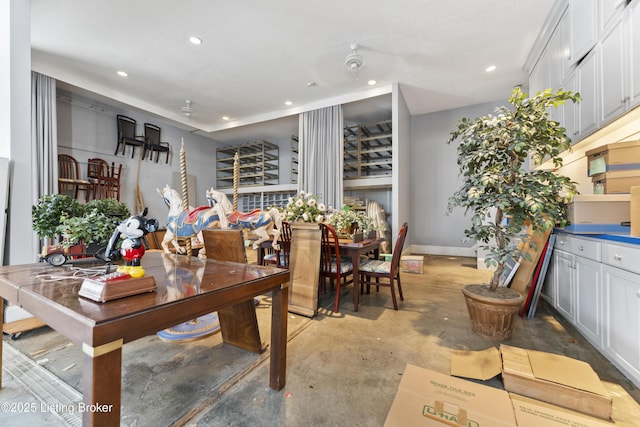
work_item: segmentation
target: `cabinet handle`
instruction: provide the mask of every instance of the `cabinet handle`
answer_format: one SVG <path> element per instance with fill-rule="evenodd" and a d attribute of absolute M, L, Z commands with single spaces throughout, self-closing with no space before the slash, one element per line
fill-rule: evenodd
<path fill-rule="evenodd" d="M 584 247 L 582 245 L 578 247 L 579 251 L 584 251 Z"/>
<path fill-rule="evenodd" d="M 620 261 L 622 260 L 622 256 L 621 256 L 617 254 L 615 254 L 613 258 L 615 259 L 613 260 Z"/>

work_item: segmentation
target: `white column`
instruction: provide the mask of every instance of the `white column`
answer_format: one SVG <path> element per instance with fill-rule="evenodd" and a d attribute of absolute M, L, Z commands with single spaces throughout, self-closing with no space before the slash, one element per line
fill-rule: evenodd
<path fill-rule="evenodd" d="M 35 236 L 31 226 L 31 207 L 34 203 L 32 185 L 33 180 L 30 115 L 31 102 L 30 16 L 30 0 L 0 0 L 0 157 L 10 158 L 10 182 L 7 239 L 5 248 L 4 265 L 32 262 L 36 259 Z"/>

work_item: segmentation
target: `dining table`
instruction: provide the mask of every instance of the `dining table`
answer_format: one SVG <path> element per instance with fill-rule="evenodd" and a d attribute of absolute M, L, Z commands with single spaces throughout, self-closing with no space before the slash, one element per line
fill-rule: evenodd
<path fill-rule="evenodd" d="M 339 249 L 342 257 L 350 258 L 353 266 L 353 297 L 354 311 L 358 312 L 359 298 L 361 293 L 360 284 L 359 265 L 362 256 L 367 256 L 371 253 L 375 260 L 379 258 L 379 245 L 384 240 L 375 238 L 373 239 L 365 239 L 356 243 L 351 239 L 339 239 Z"/>
<path fill-rule="evenodd" d="M 356 242 L 351 239 L 339 239 L 339 248 L 341 256 L 351 259 L 353 267 L 353 295 L 354 311 L 358 311 L 360 292 L 361 294 L 359 279 L 359 266 L 361 257 L 370 254 L 377 260 L 379 256 L 379 246 L 385 239 L 374 238 L 372 239 L 366 239 Z M 269 240 L 261 243 L 257 249 L 257 257 L 258 263 L 262 263 L 265 254 L 271 250 L 271 241 Z"/>
<path fill-rule="evenodd" d="M 255 310 L 254 297 L 270 292 L 272 299 L 269 386 L 275 390 L 280 390 L 285 386 L 289 271 L 284 269 L 169 254 L 158 251 L 149 252 L 141 259 L 146 278 L 153 278 L 156 287 L 141 293 L 102 302 L 84 296 L 83 287 L 87 281 L 101 280 L 82 276 L 93 266 L 106 273 L 106 267 L 96 262 L 83 262 L 82 266 L 70 265 L 55 267 L 45 263 L 38 263 L 0 267 L 0 313 L 4 304 L 3 298 L 29 312 L 80 347 L 83 354 L 82 388 L 83 400 L 82 407 L 83 426 L 119 426 L 121 421 L 122 351 L 124 344 L 217 310 L 223 342 L 257 353 L 265 351 L 259 332 Z"/>

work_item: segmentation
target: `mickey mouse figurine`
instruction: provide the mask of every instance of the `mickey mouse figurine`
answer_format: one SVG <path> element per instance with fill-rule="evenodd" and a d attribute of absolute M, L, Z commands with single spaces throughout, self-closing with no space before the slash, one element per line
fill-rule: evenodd
<path fill-rule="evenodd" d="M 155 219 L 146 219 L 147 208 L 146 207 L 141 215 L 133 215 L 119 225 L 114 234 L 117 233 L 124 239 L 121 246 L 120 252 L 125 261 L 125 265 L 118 267 L 117 271 L 127 273 L 134 278 L 143 277 L 145 273 L 140 261 L 145 252 L 145 248 L 142 237 L 148 233 L 158 230 L 158 221 Z"/>

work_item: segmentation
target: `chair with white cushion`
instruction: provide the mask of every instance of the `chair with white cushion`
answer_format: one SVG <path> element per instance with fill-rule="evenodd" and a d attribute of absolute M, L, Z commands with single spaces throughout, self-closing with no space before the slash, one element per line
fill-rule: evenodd
<path fill-rule="evenodd" d="M 398 310 L 395 289 L 395 284 L 397 284 L 400 300 L 404 301 L 401 285 L 399 264 L 403 247 L 408 229 L 408 224 L 404 223 L 400 229 L 392 255 L 392 261 L 368 260 L 359 265 L 360 283 L 363 288 L 365 284 L 369 295 L 371 285 L 376 286 L 377 291 L 381 285 L 391 289 L 391 293 L 394 310 Z M 374 283 L 371 279 L 375 279 Z"/>

